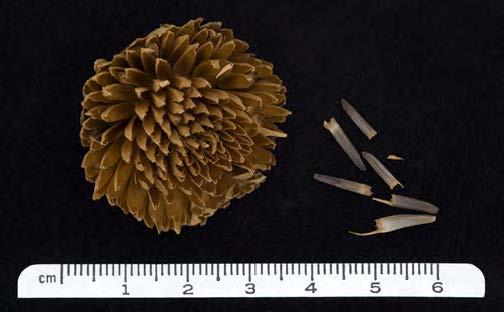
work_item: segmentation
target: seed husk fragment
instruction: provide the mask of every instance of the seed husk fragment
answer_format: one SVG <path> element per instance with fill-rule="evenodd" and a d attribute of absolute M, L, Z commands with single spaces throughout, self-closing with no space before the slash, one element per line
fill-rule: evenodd
<path fill-rule="evenodd" d="M 361 153 L 363 156 L 373 169 L 383 180 L 389 187 L 391 189 L 398 185 L 404 188 L 404 187 L 392 174 L 374 155 L 368 152 L 365 151 Z"/>
<path fill-rule="evenodd" d="M 390 206 L 400 208 L 424 212 L 432 214 L 438 214 L 439 208 L 432 204 L 425 201 L 405 196 L 400 195 L 392 194 L 390 202 L 383 199 L 375 198 L 371 198 L 374 200 Z"/>
<path fill-rule="evenodd" d="M 341 127 L 334 118 L 331 118 L 330 121 L 324 121 L 323 126 L 330 132 L 341 147 L 344 151 L 349 157 L 352 161 L 360 170 L 365 171 L 366 168 L 358 152 L 354 146 L 348 138 Z"/>
<path fill-rule="evenodd" d="M 405 160 L 401 157 L 393 154 L 389 154 L 387 157 L 388 160 L 395 160 L 402 161 Z"/>
<path fill-rule="evenodd" d="M 366 196 L 372 196 L 371 186 L 364 184 L 344 179 L 325 175 L 315 174 L 314 179 L 341 189 L 360 194 Z"/>
<path fill-rule="evenodd" d="M 341 102 L 343 109 L 361 131 L 363 133 L 367 136 L 370 141 L 375 135 L 376 137 L 377 132 L 363 117 L 347 100 L 341 98 Z"/>
<path fill-rule="evenodd" d="M 349 233 L 359 236 L 368 236 L 382 233 L 386 233 L 408 227 L 425 224 L 432 223 L 436 221 L 436 217 L 431 215 L 423 214 L 399 214 L 375 219 L 376 226 L 375 224 L 376 230 L 365 233 L 360 233 L 349 231 Z"/>

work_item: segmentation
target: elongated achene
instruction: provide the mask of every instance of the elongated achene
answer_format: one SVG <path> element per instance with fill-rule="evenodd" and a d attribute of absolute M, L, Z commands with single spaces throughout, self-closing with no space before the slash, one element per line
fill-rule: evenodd
<path fill-rule="evenodd" d="M 376 137 L 377 132 L 364 118 L 347 100 L 343 99 L 341 99 L 341 101 L 342 107 L 347 114 L 361 131 L 370 141 L 375 135 Z"/>
<path fill-rule="evenodd" d="M 352 181 L 340 178 L 324 175 L 319 174 L 315 174 L 314 177 L 315 180 L 328 184 L 332 186 L 352 192 L 360 194 L 366 196 L 372 196 L 372 190 L 371 186 L 365 184 Z"/>
<path fill-rule="evenodd" d="M 323 126 L 329 131 L 340 146 L 347 155 L 352 161 L 360 170 L 365 171 L 366 168 L 357 150 L 347 136 L 341 127 L 335 119 L 336 118 L 332 118 L 328 121 L 324 121 Z"/>
<path fill-rule="evenodd" d="M 249 44 L 235 38 L 231 29 L 221 27 L 221 22 L 202 23 L 200 18 L 187 22 L 184 26 L 162 25 L 144 37 L 135 40 L 124 50 L 113 56 L 112 60 L 98 59 L 94 65 L 95 74 L 84 83 L 82 104 L 80 137 L 82 145 L 89 148 L 82 162 L 86 179 L 94 184 L 93 200 L 105 196 L 111 205 L 118 206 L 127 214 L 131 214 L 150 228 L 155 226 L 158 232 L 173 230 L 179 234 L 182 226 L 202 224 L 219 209 L 228 206 L 231 199 L 240 197 L 254 190 L 266 179 L 263 173 L 275 164 L 274 150 L 276 137 L 287 137 L 276 125 L 285 121 L 290 112 L 284 108 L 286 89 L 280 78 L 273 73 L 273 64 L 255 57 L 249 50 Z"/>
<path fill-rule="evenodd" d="M 394 207 L 424 212 L 432 214 L 437 214 L 439 210 L 438 207 L 428 202 L 421 200 L 405 196 L 393 194 L 392 193 L 390 201 L 382 199 L 376 198 L 371 198 L 374 200 L 381 203 Z"/>
<path fill-rule="evenodd" d="M 398 185 L 404 188 L 404 187 L 386 167 L 372 154 L 368 152 L 365 151 L 361 153 L 363 156 L 373 169 L 382 179 L 389 187 L 390 189 L 394 189 L 394 187 Z"/>
<path fill-rule="evenodd" d="M 386 233 L 398 230 L 404 228 L 419 225 L 425 224 L 432 223 L 436 221 L 436 217 L 431 215 L 409 214 L 403 214 L 399 215 L 394 215 L 376 219 L 375 218 L 376 230 L 365 233 L 360 233 L 349 231 L 349 233 L 359 236 L 368 236 L 382 233 Z"/>

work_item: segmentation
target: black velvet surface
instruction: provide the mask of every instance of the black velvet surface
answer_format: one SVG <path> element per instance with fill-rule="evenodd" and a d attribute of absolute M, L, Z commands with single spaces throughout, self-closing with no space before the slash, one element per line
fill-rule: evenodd
<path fill-rule="evenodd" d="M 0 311 L 142 311 L 223 310 L 280 311 L 326 310 L 339 311 L 361 310 L 476 311 L 501 311 L 504 297 L 503 173 L 503 2 L 489 1 L 164 1 L 1 1 L 0 98 L 1 155 L 0 260 Z M 91 201 L 92 185 L 86 182 L 80 164 L 85 151 L 78 139 L 81 87 L 91 74 L 95 58 L 110 58 L 137 37 L 144 35 L 162 23 L 183 24 L 186 20 L 200 16 L 210 20 L 220 20 L 235 31 L 236 36 L 250 43 L 253 53 L 275 64 L 275 71 L 284 81 L 288 89 L 287 107 L 294 113 L 283 127 L 290 137 L 278 140 L 276 154 L 278 162 L 261 188 L 213 216 L 204 227 L 184 228 L 181 234 L 165 233 L 160 236 L 117 208 L 110 208 L 105 200 Z M 185 262 L 278 261 L 315 261 L 322 262 L 367 261 L 390 262 L 398 261 L 469 262 L 481 267 L 487 279 L 486 299 L 355 299 L 349 298 L 297 299 L 89 300 L 16 300 L 16 279 L 22 268 L 34 263 Z M 313 173 L 329 174 L 374 184 L 380 196 L 388 193 L 381 180 L 370 171 L 363 173 L 357 170 L 322 126 L 323 120 L 335 115 L 358 148 L 383 157 L 392 152 L 405 157 L 405 162 L 387 162 L 407 188 L 401 193 L 428 199 L 441 207 L 437 223 L 385 235 L 363 238 L 348 235 L 348 229 L 364 231 L 373 228 L 373 219 L 397 212 L 364 198 L 313 181 Z M 369 142 L 343 113 L 337 101 L 342 97 L 349 99 L 380 132 L 376 138 Z"/>

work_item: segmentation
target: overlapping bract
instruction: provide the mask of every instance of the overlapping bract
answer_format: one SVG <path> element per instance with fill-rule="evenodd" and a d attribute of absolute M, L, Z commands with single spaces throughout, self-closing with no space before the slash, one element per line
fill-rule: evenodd
<path fill-rule="evenodd" d="M 95 75 L 84 84 L 81 118 L 81 143 L 89 149 L 82 162 L 87 180 L 95 184 L 93 199 L 98 199 L 105 195 L 111 205 L 119 206 L 126 214 L 130 213 L 151 228 L 155 226 L 159 232 L 173 230 L 179 233 L 182 226 L 201 224 L 218 209 L 226 207 L 232 198 L 238 198 L 254 190 L 266 179 L 263 173 L 276 163 L 272 151 L 275 147 L 274 138 L 287 136 L 274 125 L 284 122 L 290 112 L 284 108 L 286 90 L 279 77 L 273 74 L 271 63 L 256 58 L 248 51 L 248 44 L 235 38 L 231 29 L 221 28 L 219 21 L 202 24 L 202 19 L 195 19 L 182 26 L 163 25 L 145 37 L 137 39 L 123 51 L 115 55 L 111 61 L 100 59 L 95 62 Z"/>

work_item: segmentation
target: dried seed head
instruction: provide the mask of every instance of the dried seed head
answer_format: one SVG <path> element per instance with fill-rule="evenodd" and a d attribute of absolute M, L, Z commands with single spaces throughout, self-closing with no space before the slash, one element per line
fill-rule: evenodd
<path fill-rule="evenodd" d="M 93 198 L 97 199 L 105 195 L 111 205 L 118 206 L 151 228 L 155 226 L 159 232 L 173 230 L 179 233 L 182 226 L 201 224 L 218 209 L 226 207 L 232 198 L 238 198 L 256 189 L 265 179 L 263 172 L 268 170 L 276 163 L 272 151 L 275 147 L 275 138 L 287 136 L 275 125 L 285 121 L 290 112 L 284 108 L 286 89 L 279 77 L 273 74 L 273 65 L 248 52 L 248 44 L 235 38 L 231 29 L 222 28 L 220 22 L 202 23 L 202 19 L 188 21 L 184 26 L 163 25 L 145 37 L 137 39 L 110 61 L 100 59 L 95 62 L 95 75 L 85 82 L 83 89 L 80 138 L 82 145 L 89 148 L 82 163 L 87 180 L 95 184 Z"/>
<path fill-rule="evenodd" d="M 367 170 L 358 152 L 346 135 L 343 130 L 334 118 L 331 118 L 330 121 L 324 121 L 323 126 L 330 132 L 346 154 L 347 154 L 354 164 L 362 171 Z"/>
<path fill-rule="evenodd" d="M 399 215 L 394 215 L 381 218 L 375 220 L 376 225 L 376 229 L 373 231 L 365 233 L 360 233 L 349 231 L 349 233 L 360 236 L 368 236 L 383 233 L 391 232 L 400 229 L 413 226 L 431 223 L 435 222 L 436 217 L 431 215 L 422 215 L 404 214 Z"/>
<path fill-rule="evenodd" d="M 400 160 L 400 161 L 404 160 L 403 158 L 393 154 L 389 154 L 387 157 L 388 160 Z"/>
<path fill-rule="evenodd" d="M 404 187 L 392 174 L 374 155 L 368 152 L 362 152 L 363 156 L 373 169 L 383 180 L 390 188 L 391 189 L 398 185 L 404 188 Z"/>
<path fill-rule="evenodd" d="M 333 186 L 342 189 L 363 195 L 368 196 L 372 196 L 371 186 L 364 184 L 344 179 L 325 175 L 315 174 L 313 178 L 319 181 Z"/>
<path fill-rule="evenodd" d="M 344 99 L 341 99 L 341 103 L 344 110 L 347 114 L 361 131 L 363 133 L 367 136 L 369 140 L 376 136 L 377 132 L 363 117 L 349 102 Z"/>
<path fill-rule="evenodd" d="M 434 214 L 438 214 L 439 208 L 432 204 L 425 201 L 405 196 L 400 195 L 392 194 L 390 202 L 386 200 L 377 198 L 371 198 L 374 200 L 385 204 L 394 207 L 424 212 Z"/>

